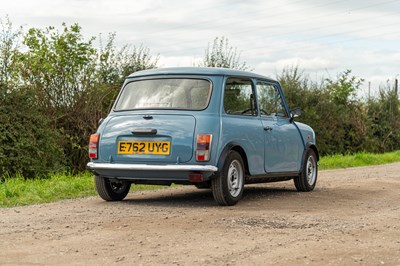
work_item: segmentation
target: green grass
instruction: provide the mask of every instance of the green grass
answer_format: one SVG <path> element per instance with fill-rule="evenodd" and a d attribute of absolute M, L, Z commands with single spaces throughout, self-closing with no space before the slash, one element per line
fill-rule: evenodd
<path fill-rule="evenodd" d="M 87 172 L 76 176 L 61 174 L 55 174 L 46 179 L 39 179 L 25 180 L 21 177 L 9 178 L 5 178 L 0 184 L 0 207 L 10 207 L 28 205 L 52 202 L 64 199 L 70 199 L 97 195 L 94 186 L 93 175 Z M 132 185 L 131 190 L 153 190 L 159 188 L 161 186 Z"/>
<path fill-rule="evenodd" d="M 339 155 L 325 156 L 320 158 L 319 165 L 319 169 L 330 169 L 345 168 L 363 166 L 375 165 L 391 163 L 400 161 L 400 151 L 396 151 L 394 152 L 380 154 L 364 153 L 364 152 L 351 155 L 345 155 L 347 156 Z"/>
<path fill-rule="evenodd" d="M 41 179 L 25 180 L 21 177 L 7 178 L 0 182 L 0 207 L 9 207 L 45 203 L 52 202 L 64 199 L 70 199 L 97 195 L 94 187 L 93 178 L 91 174 L 87 172 L 76 176 L 61 174 L 56 174 L 47 179 Z M 400 161 L 400 151 L 382 154 L 360 153 L 352 155 L 335 155 L 322 157 L 319 162 L 319 169 L 329 169 L 344 168 L 360 166 L 375 165 L 396 162 Z M 159 188 L 161 186 L 132 185 L 131 191 L 136 190 L 151 190 Z"/>

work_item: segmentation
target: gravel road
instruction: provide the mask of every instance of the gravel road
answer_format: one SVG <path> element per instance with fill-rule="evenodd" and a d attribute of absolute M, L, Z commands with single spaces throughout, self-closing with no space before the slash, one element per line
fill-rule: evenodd
<path fill-rule="evenodd" d="M 235 207 L 216 207 L 210 190 L 200 190 L 193 187 L 177 187 L 145 192 L 131 192 L 125 201 L 114 203 L 105 202 L 96 197 L 62 201 L 55 203 L 22 207 L 0 209 L 0 265 L 278 265 L 400 265 L 400 162 L 387 165 L 336 170 L 320 171 L 316 190 L 310 193 L 300 193 L 296 191 L 292 182 L 261 184 L 246 187 L 243 198 Z"/>

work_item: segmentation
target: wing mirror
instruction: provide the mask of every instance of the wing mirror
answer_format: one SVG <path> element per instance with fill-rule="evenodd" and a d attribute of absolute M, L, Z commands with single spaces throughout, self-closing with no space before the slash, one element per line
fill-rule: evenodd
<path fill-rule="evenodd" d="M 298 108 L 295 108 L 291 110 L 290 111 L 290 122 L 291 122 L 296 118 L 300 117 L 302 113 L 302 112 L 301 108 L 297 107 Z"/>

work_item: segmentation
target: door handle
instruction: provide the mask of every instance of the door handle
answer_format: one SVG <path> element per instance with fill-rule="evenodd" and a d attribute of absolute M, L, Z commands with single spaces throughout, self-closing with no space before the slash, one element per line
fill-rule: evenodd
<path fill-rule="evenodd" d="M 268 131 L 272 131 L 273 128 L 268 126 L 267 126 L 263 128 L 265 129 L 263 130 Z"/>

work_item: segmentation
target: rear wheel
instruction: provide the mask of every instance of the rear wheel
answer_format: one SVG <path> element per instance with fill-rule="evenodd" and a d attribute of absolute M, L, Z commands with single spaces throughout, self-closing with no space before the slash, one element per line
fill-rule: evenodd
<path fill-rule="evenodd" d="M 121 180 L 114 180 L 107 178 L 95 175 L 94 178 L 96 190 L 101 198 L 107 201 L 120 201 L 124 199 L 128 193 L 130 189 L 131 183 Z"/>
<path fill-rule="evenodd" d="M 226 159 L 219 175 L 212 179 L 211 184 L 213 194 L 214 198 L 219 205 L 229 206 L 234 205 L 239 201 L 242 196 L 244 188 L 244 178 L 245 174 L 244 165 L 242 158 L 239 153 L 234 151 L 230 151 Z"/>
<path fill-rule="evenodd" d="M 307 152 L 305 162 L 304 160 L 302 171 L 299 177 L 295 178 L 294 181 L 295 186 L 298 191 L 306 192 L 311 191 L 315 188 L 316 183 L 317 179 L 318 171 L 317 161 L 315 153 L 311 148 Z"/>

